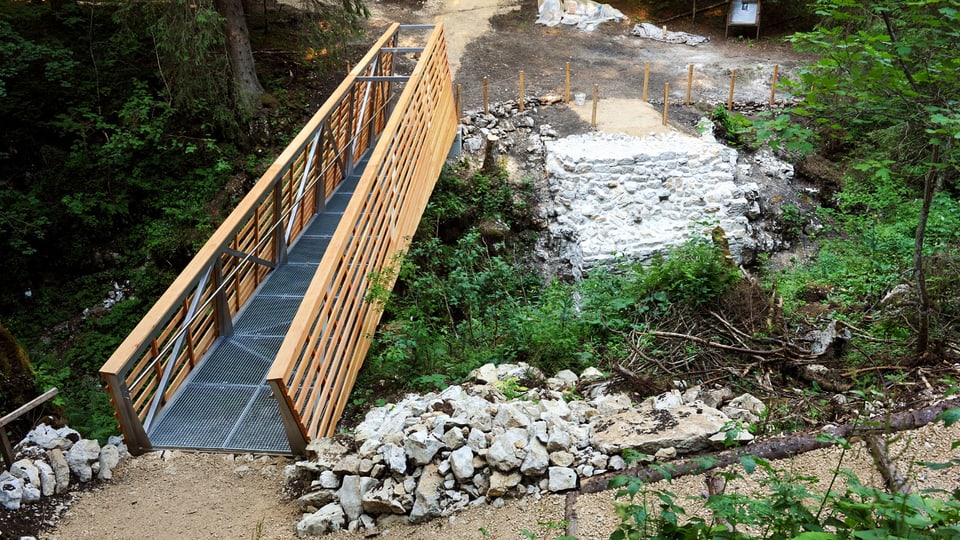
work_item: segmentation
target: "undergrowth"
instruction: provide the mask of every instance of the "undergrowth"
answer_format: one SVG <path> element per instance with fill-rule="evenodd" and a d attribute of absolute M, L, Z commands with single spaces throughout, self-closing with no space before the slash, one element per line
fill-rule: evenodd
<path fill-rule="evenodd" d="M 625 261 L 590 270 L 583 281 L 576 283 L 546 279 L 535 270 L 528 255 L 533 245 L 528 184 L 511 185 L 505 176 L 488 177 L 450 169 L 442 175 L 417 234 L 403 260 L 384 273 L 372 276 L 374 301 L 384 302 L 385 315 L 364 368 L 356 399 L 362 400 L 373 380 L 390 387 L 432 390 L 465 378 L 470 371 L 486 363 L 525 362 L 549 374 L 562 369 L 581 370 L 588 366 L 606 367 L 628 354 L 621 332 L 639 327 L 652 317 L 668 316 L 672 305 L 697 305 L 712 302 L 739 279 L 737 272 L 725 263 L 722 251 L 705 238 L 691 240 L 645 266 Z M 397 271 L 398 281 L 392 293 L 376 285 Z"/>
<path fill-rule="evenodd" d="M 777 468 L 768 460 L 746 455 L 741 460 L 742 469 L 750 476 L 758 471 L 760 489 L 754 494 L 723 491 L 696 502 L 707 510 L 699 515 L 690 515 L 686 509 L 692 506 L 668 489 L 644 485 L 638 478 L 616 477 L 610 486 L 618 488 L 616 510 L 620 523 L 609 540 L 646 539 L 694 540 L 699 539 L 773 540 L 788 539 L 803 540 L 960 538 L 960 490 L 925 489 L 918 491 L 891 494 L 882 489 L 865 485 L 843 462 L 850 445 L 850 441 L 834 438 L 829 441 L 841 445 L 842 451 L 838 463 L 833 464 L 833 474 L 826 492 L 821 492 L 815 487 L 819 479 Z M 948 427 L 960 419 L 960 409 L 951 409 L 938 418 Z M 960 458 L 944 463 L 915 463 L 930 470 L 960 465 Z M 716 473 L 727 482 L 743 477 L 738 472 Z M 669 464 L 664 469 L 669 481 Z M 960 441 L 954 441 L 953 448 L 960 446 Z"/>

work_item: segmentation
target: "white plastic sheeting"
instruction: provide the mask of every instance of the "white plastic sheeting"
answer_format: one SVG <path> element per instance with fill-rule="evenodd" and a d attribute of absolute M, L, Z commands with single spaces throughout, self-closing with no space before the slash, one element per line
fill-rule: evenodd
<path fill-rule="evenodd" d="M 709 42 L 709 37 L 682 32 L 664 31 L 664 28 L 648 23 L 641 23 L 635 25 L 631 33 L 635 36 L 670 43 L 682 43 L 694 46 L 703 43 Z"/>
<path fill-rule="evenodd" d="M 608 4 L 600 4 L 591 0 L 539 0 L 539 16 L 535 23 L 553 27 L 559 24 L 574 25 L 581 30 L 593 31 L 597 25 L 603 22 L 614 20 L 619 22 L 625 18 L 624 14 Z"/>

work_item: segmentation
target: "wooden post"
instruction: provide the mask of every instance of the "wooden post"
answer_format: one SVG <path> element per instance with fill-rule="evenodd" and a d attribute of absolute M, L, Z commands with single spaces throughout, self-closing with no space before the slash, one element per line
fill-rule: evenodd
<path fill-rule="evenodd" d="M 648 60 L 645 64 L 644 79 L 643 83 L 642 100 L 643 102 L 647 102 L 648 94 L 648 86 L 650 67 L 650 63 Z"/>
<path fill-rule="evenodd" d="M 668 119 L 669 95 L 669 83 L 665 83 L 664 90 L 663 112 L 662 115 L 662 125 L 666 126 Z"/>
<path fill-rule="evenodd" d="M 735 87 L 736 79 L 736 69 L 733 69 L 732 72 L 730 85 L 728 99 L 727 108 L 728 112 L 732 110 L 733 99 Z"/>
<path fill-rule="evenodd" d="M 693 82 L 694 65 L 690 64 L 688 69 L 687 88 L 685 100 L 685 105 L 689 105 L 691 100 L 692 80 Z"/>
<path fill-rule="evenodd" d="M 457 112 L 457 116 L 458 120 L 463 116 L 462 111 L 462 103 L 461 99 L 462 85 L 460 84 L 456 84 L 455 103 L 455 108 Z"/>
<path fill-rule="evenodd" d="M 483 78 L 482 89 L 483 99 L 484 115 L 489 114 L 488 88 L 488 77 L 484 76 Z"/>
<path fill-rule="evenodd" d="M 664 41 L 666 42 L 667 40 L 667 27 L 665 24 L 662 29 L 662 36 Z"/>
<path fill-rule="evenodd" d="M 519 112 L 524 112 L 524 71 L 519 71 Z"/>
<path fill-rule="evenodd" d="M 769 103 L 770 107 L 774 105 L 776 92 L 776 88 L 778 77 L 778 70 L 779 66 L 778 64 L 774 66 L 774 68 L 771 83 L 770 99 Z"/>
<path fill-rule="evenodd" d="M 346 72 L 348 75 L 351 71 L 351 65 L 350 61 L 347 61 L 346 64 Z"/>
<path fill-rule="evenodd" d="M 565 82 L 564 103 L 568 104 L 570 100 L 570 62 L 566 62 L 565 67 Z"/>
<path fill-rule="evenodd" d="M 597 128 L 597 113 L 599 94 L 599 85 L 595 83 L 594 88 L 593 105 L 591 125 L 593 128 Z"/>

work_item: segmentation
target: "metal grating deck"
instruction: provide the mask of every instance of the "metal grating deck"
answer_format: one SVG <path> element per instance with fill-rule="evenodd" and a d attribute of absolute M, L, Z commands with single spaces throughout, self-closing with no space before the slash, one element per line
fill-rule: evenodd
<path fill-rule="evenodd" d="M 184 448 L 229 451 L 252 451 L 287 453 L 291 451 L 281 421 L 278 407 L 265 377 L 277 353 L 329 242 L 352 195 L 363 168 L 359 167 L 355 172 L 327 202 L 324 213 L 317 215 L 288 253 L 288 263 L 274 270 L 234 321 L 234 335 L 219 340 L 159 414 L 147 433 L 156 448 Z"/>

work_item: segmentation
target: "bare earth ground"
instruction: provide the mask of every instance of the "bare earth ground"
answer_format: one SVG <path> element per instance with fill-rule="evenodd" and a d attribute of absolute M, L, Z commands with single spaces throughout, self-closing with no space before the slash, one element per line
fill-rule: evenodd
<path fill-rule="evenodd" d="M 526 0 L 430 0 L 414 6 L 387 1 L 371 3 L 373 32 L 391 22 L 418 23 L 444 21 L 457 82 L 462 85 L 465 110 L 481 106 L 481 79 L 488 76 L 491 100 L 516 99 L 518 72 L 524 69 L 527 95 L 562 91 L 565 61 L 572 64 L 572 91 L 587 93 L 587 104 L 580 107 L 554 107 L 542 112 L 561 135 L 587 130 L 594 84 L 600 85 L 599 130 L 646 132 L 657 130 L 664 83 L 670 83 L 672 103 L 684 100 L 688 64 L 696 64 L 692 101 L 707 101 L 709 105 L 677 107 L 675 126 L 687 130 L 704 111 L 726 101 L 731 69 L 738 69 L 737 101 L 767 101 L 773 64 L 778 64 L 784 74 L 803 60 L 775 36 L 779 30 L 776 14 L 764 14 L 773 28 L 759 41 L 723 37 L 722 12 L 698 17 L 696 28 L 679 19 L 668 28 L 710 35 L 712 42 L 696 48 L 641 40 L 628 35 L 633 23 L 606 23 L 590 34 L 568 27 L 548 28 L 535 25 L 536 2 Z M 227 538 L 281 539 L 295 537 L 294 528 L 300 517 L 295 505 L 281 489 L 283 465 L 293 462 L 284 458 L 171 452 L 150 454 L 123 462 L 112 480 L 77 495 L 57 527 L 43 531 L 41 538 L 63 540 L 90 538 L 147 540 Z M 501 509 L 485 506 L 419 526 L 400 524 L 389 527 L 381 537 L 409 540 L 445 538 L 524 538 L 526 530 L 541 538 L 553 538 L 564 533 L 553 526 L 564 519 L 564 496 L 509 500 Z M 576 505 L 579 539 L 606 539 L 617 523 L 612 492 L 580 497 Z M 910 447 L 901 464 L 915 460 L 946 461 L 950 456 L 950 441 L 960 438 L 960 429 L 930 426 L 909 434 Z M 840 458 L 837 449 L 808 453 L 781 465 L 821 478 L 824 487 Z M 957 488 L 960 471 L 949 469 L 937 473 L 914 470 L 919 487 Z M 864 482 L 879 481 L 869 458 L 858 444 L 841 466 L 853 468 Z M 680 496 L 702 500 L 703 477 L 680 478 L 668 487 Z M 650 105 L 640 103 L 644 64 L 651 61 Z M 750 490 L 752 482 L 740 482 L 727 489 Z M 363 539 L 361 533 L 340 533 L 332 537 Z M 632 12 L 620 5 L 631 17 L 643 16 L 634 5 Z"/>
<path fill-rule="evenodd" d="M 177 452 L 164 455 L 157 451 L 122 463 L 114 480 L 78 496 L 57 527 L 39 537 L 48 540 L 96 539 L 121 540 L 209 539 L 214 538 L 278 540 L 295 537 L 295 526 L 300 517 L 295 504 L 281 490 L 283 464 L 293 462 L 284 458 Z M 564 518 L 565 496 L 552 495 L 536 500 L 532 497 L 510 500 L 501 508 L 485 506 L 420 525 L 395 524 L 385 529 L 378 538 L 402 540 L 433 540 L 437 538 L 480 539 L 523 539 L 525 530 L 544 540 L 563 535 L 563 528 L 556 528 Z M 775 463 L 776 467 L 819 478 L 818 490 L 826 490 L 833 471 L 839 467 L 852 469 L 864 484 L 878 485 L 881 480 L 862 444 L 856 444 L 841 464 L 839 448 L 819 450 Z M 960 423 L 948 429 L 936 424 L 902 435 L 889 447 L 904 471 L 915 461 L 944 462 L 958 456 L 950 448 L 950 441 L 960 439 Z M 579 497 L 575 507 L 578 518 L 577 537 L 583 540 L 607 539 L 619 521 L 614 511 L 614 491 Z M 650 489 L 668 489 L 676 494 L 690 513 L 701 512 L 705 484 L 702 475 L 653 484 Z M 914 466 L 908 474 L 917 489 L 956 489 L 960 483 L 960 469 L 954 468 L 934 472 Z M 758 473 L 728 485 L 728 492 L 749 493 L 756 489 Z M 363 533 L 333 533 L 330 538 L 358 540 L 366 537 Z"/>

